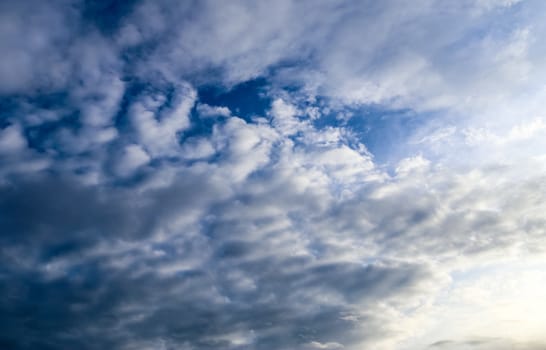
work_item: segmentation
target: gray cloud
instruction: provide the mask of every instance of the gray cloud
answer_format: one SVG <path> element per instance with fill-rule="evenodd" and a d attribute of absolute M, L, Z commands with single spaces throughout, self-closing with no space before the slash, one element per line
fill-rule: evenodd
<path fill-rule="evenodd" d="M 512 341 L 508 339 L 500 338 L 478 338 L 462 341 L 456 341 L 446 340 L 438 341 L 430 345 L 429 348 L 434 349 L 508 349 L 527 350 L 542 349 L 545 344 L 521 343 Z"/>
<path fill-rule="evenodd" d="M 255 349 L 274 349 L 339 344 L 349 349 L 372 345 L 396 335 L 396 318 L 377 305 L 393 310 L 402 310 L 443 284 L 442 271 L 430 263 L 436 259 L 448 262 L 454 253 L 469 257 L 480 252 L 495 252 L 520 243 L 520 238 L 502 230 L 503 226 L 519 225 L 519 211 L 529 209 L 532 203 L 519 202 L 511 214 L 509 202 L 503 216 L 484 217 L 474 200 L 459 196 L 468 191 L 466 182 L 452 183 L 441 202 L 431 199 L 443 185 L 428 178 L 429 190 L 422 188 L 423 174 L 410 173 L 386 182 L 368 181 L 348 199 L 336 198 L 325 183 L 319 182 L 302 189 L 300 181 L 319 176 L 333 180 L 336 173 L 294 165 L 291 176 L 281 177 L 280 161 L 258 169 L 264 174 L 246 179 L 244 189 L 239 187 L 240 178 L 225 178 L 222 167 L 203 170 L 188 167 L 167 184 L 154 182 L 154 177 L 126 189 L 88 186 L 70 180 L 40 178 L 16 182 L 3 188 L 2 201 L 3 259 L 2 289 L 8 297 L 2 308 L 6 321 L 2 337 L 7 346 L 24 349 L 37 347 L 128 348 L 167 347 Z M 503 204 L 499 192 L 526 202 L 530 197 L 525 192 L 532 182 L 516 189 L 498 191 L 494 203 Z M 472 197 L 488 200 L 488 188 L 473 187 Z M 449 176 L 439 173 L 437 178 L 449 182 Z M 468 239 L 474 233 L 477 240 Z"/>

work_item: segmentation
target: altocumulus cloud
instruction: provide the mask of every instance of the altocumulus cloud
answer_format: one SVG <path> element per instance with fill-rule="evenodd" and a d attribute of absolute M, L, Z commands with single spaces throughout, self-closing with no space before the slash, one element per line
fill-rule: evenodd
<path fill-rule="evenodd" d="M 546 170 L 544 102 L 544 3 L 537 1 L 283 1 L 184 2 L 168 1 L 24 1 L 0 3 L 0 324 L 0 347 L 4 349 L 486 349 L 542 349 L 546 306 L 541 286 L 546 282 Z"/>

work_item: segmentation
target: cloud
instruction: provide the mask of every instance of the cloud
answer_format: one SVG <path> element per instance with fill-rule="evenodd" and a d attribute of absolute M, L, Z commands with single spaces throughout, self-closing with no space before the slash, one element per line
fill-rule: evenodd
<path fill-rule="evenodd" d="M 274 101 L 273 100 L 271 113 L 273 117 L 273 123 L 276 129 L 282 133 L 286 135 L 292 135 L 296 133 L 303 127 L 305 127 L 305 124 L 300 122 L 296 116 L 297 112 L 294 106 L 288 104 L 281 99 L 278 99 Z"/>
<path fill-rule="evenodd" d="M 361 154 L 340 143 L 325 144 L 306 137 L 307 144 L 296 144 L 271 124 L 250 125 L 237 117 L 219 122 L 211 137 L 221 155 L 217 162 L 176 165 L 176 174 L 170 180 L 160 173 L 169 171 L 166 164 L 125 189 L 83 185 L 73 180 L 41 177 L 4 186 L 2 206 L 4 238 L 3 259 L 7 266 L 1 284 L 13 302 L 2 305 L 3 313 L 12 320 L 2 335 L 5 343 L 16 348 L 34 347 L 141 348 L 152 346 L 207 348 L 260 348 L 315 347 L 359 349 L 364 345 L 389 350 L 422 325 L 417 315 L 428 314 L 422 303 L 450 283 L 444 266 L 457 265 L 459 259 L 481 261 L 490 255 L 517 256 L 532 251 L 541 240 L 542 208 L 529 209 L 542 201 L 534 194 L 534 180 L 516 186 L 498 170 L 451 174 L 433 168 L 422 158 L 403 160 L 395 177 L 377 176 L 367 153 Z M 127 147 L 142 160 L 143 149 L 134 145 Z M 522 241 L 518 231 L 527 231 L 528 243 Z M 150 186 L 158 175 L 164 182 Z M 28 322 L 27 307 L 35 310 Z M 24 340 L 20 340 L 21 332 L 29 327 Z M 39 305 L 31 296 L 41 295 Z"/>
<path fill-rule="evenodd" d="M 25 1 L 20 3 L 7 2 L 2 4 L 1 16 L 2 30 L 2 44 L 1 49 L 3 58 L 0 67 L 0 93 L 22 93 L 28 89 L 45 88 L 55 88 L 65 83 L 71 62 L 63 60 L 63 53 L 56 50 L 56 44 L 67 44 L 72 38 L 76 22 L 70 19 L 76 14 L 65 2 L 59 1 L 48 6 L 38 1 Z"/>
<path fill-rule="evenodd" d="M 434 343 L 429 346 L 429 348 L 448 349 L 507 349 L 530 350 L 539 349 L 545 345 L 541 344 L 535 344 L 515 343 L 509 340 L 501 338 L 479 338 L 465 341 L 452 341 L 448 340 L 440 341 Z"/>
<path fill-rule="evenodd" d="M 120 5 L 92 5 L 87 1 L 7 2 L 0 5 L 0 50 L 5 56 L 0 65 L 0 282 L 0 347 L 15 349 L 333 349 L 540 348 L 543 317 L 529 317 L 528 310 L 546 312 L 539 290 L 543 282 L 545 209 L 542 101 L 544 88 L 542 5 L 538 2 L 486 1 L 451 4 L 436 1 L 398 2 L 280 2 L 181 3 L 142 0 Z M 405 149 L 382 164 L 370 149 L 374 139 L 378 150 Z M 387 137 L 389 127 L 401 129 L 406 137 Z"/>
<path fill-rule="evenodd" d="M 190 127 L 189 113 L 195 102 L 196 94 L 192 87 L 186 84 L 181 85 L 173 87 L 172 95 L 168 96 L 163 92 L 158 90 L 156 94 L 148 95 L 144 95 L 140 101 L 134 103 L 130 108 L 130 115 L 140 143 L 154 156 L 163 156 L 171 154 L 176 151 L 178 146 L 177 133 Z"/>
<path fill-rule="evenodd" d="M 10 125 L 0 131 L 0 153 L 8 154 L 11 153 L 17 153 L 25 150 L 27 145 L 26 140 L 22 133 L 21 127 L 18 125 Z"/>
<path fill-rule="evenodd" d="M 205 118 L 216 117 L 218 116 L 227 117 L 231 116 L 231 112 L 227 107 L 211 106 L 206 104 L 200 103 L 196 107 L 200 117 Z"/>
<path fill-rule="evenodd" d="M 307 348 L 312 349 L 340 349 L 344 346 L 338 343 L 328 343 L 324 344 L 319 342 L 315 342 L 315 341 L 308 344 Z"/>
<path fill-rule="evenodd" d="M 182 157 L 188 159 L 196 159 L 207 158 L 215 154 L 215 150 L 212 144 L 209 139 L 203 138 L 199 138 L 193 137 L 186 140 L 182 146 Z"/>
<path fill-rule="evenodd" d="M 122 175 L 127 175 L 131 173 L 138 168 L 148 163 L 150 158 L 146 152 L 140 146 L 136 145 L 129 145 L 124 148 L 123 157 L 121 161 L 118 165 L 118 172 Z"/>
<path fill-rule="evenodd" d="M 449 107 L 454 108 L 481 108 L 482 104 L 501 98 L 507 92 L 517 96 L 513 79 L 519 79 L 524 86 L 538 83 L 522 74 L 532 68 L 542 72 L 541 64 L 528 55 L 529 42 L 533 36 L 532 28 L 516 28 L 521 22 L 535 18 L 521 18 L 510 9 L 521 4 L 514 2 L 495 2 L 467 3 L 447 6 L 441 3 L 424 1 L 410 7 L 391 1 L 380 4 L 366 2 L 345 4 L 338 6 L 324 2 L 318 4 L 283 2 L 273 5 L 242 2 L 219 7 L 211 3 L 203 3 L 198 15 L 188 21 L 177 21 L 189 16 L 190 8 L 179 7 L 175 16 L 168 1 L 157 3 L 143 2 L 126 21 L 125 27 L 140 33 L 141 40 L 152 40 L 165 33 L 174 33 L 174 40 L 164 40 L 156 54 L 147 63 L 167 75 L 205 73 L 207 69 L 219 69 L 221 74 L 216 76 L 229 85 L 267 73 L 268 67 L 278 65 L 282 66 L 273 74 L 282 77 L 284 66 L 291 71 L 290 81 L 318 94 L 336 97 L 349 102 L 362 103 L 389 103 L 399 106 L 425 109 Z M 488 26 L 505 18 L 510 18 L 516 22 L 514 31 L 498 33 L 488 30 Z M 471 35 L 475 30 L 485 30 L 484 36 Z M 283 65 L 284 61 L 296 63 Z M 199 45 L 203 41 L 211 45 Z"/>

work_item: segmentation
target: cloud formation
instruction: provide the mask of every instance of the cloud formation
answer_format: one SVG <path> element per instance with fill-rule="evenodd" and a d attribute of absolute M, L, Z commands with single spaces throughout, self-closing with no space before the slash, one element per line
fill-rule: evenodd
<path fill-rule="evenodd" d="M 544 4 L 532 1 L 489 1 L 446 3 L 442 1 L 328 2 L 319 1 L 237 2 L 108 1 L 101 4 L 82 0 L 45 2 L 5 1 L 0 7 L 0 50 L 5 57 L 0 64 L 0 327 L 0 347 L 8 349 L 385 349 L 539 349 L 546 340 L 540 332 L 544 317 L 528 317 L 527 310 L 546 310 L 542 295 L 546 219 L 543 98 L 543 25 L 539 15 Z"/>

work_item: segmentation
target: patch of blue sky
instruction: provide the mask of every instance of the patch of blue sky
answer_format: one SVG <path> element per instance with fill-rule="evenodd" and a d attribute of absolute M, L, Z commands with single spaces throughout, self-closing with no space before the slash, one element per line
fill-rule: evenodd
<path fill-rule="evenodd" d="M 122 1 L 112 0 L 95 1 L 91 0 L 87 0 L 82 3 L 82 19 L 92 24 L 92 28 L 97 28 L 105 34 L 110 35 L 116 32 L 123 20 L 133 9 L 138 4 L 138 0 L 126 0 Z"/>
<path fill-rule="evenodd" d="M 13 98 L 2 98 L 0 101 L 0 128 L 4 128 L 8 126 L 12 123 L 12 119 L 14 118 L 14 112 L 16 112 L 18 108 L 18 102 Z"/>
<path fill-rule="evenodd" d="M 362 107 L 346 109 L 339 111 L 334 111 L 319 118 L 314 121 L 314 126 L 319 129 L 331 126 L 342 126 L 352 132 L 361 143 L 365 145 L 369 152 L 373 155 L 375 162 L 379 165 L 389 165 L 397 162 L 402 158 L 410 156 L 416 151 L 415 146 L 409 142 L 414 135 L 431 117 L 431 113 L 420 113 L 407 109 L 392 109 L 386 108 L 380 105 L 367 105 Z M 345 117 L 350 114 L 349 118 Z"/>
<path fill-rule="evenodd" d="M 38 90 L 37 93 L 24 95 L 14 94 L 2 97 L 0 100 L 0 120 L 3 121 L 9 119 L 17 119 L 18 116 L 26 116 L 26 113 L 21 113 L 29 111 L 22 109 L 32 107 L 32 110 L 57 110 L 62 108 L 66 108 L 66 106 L 69 101 L 69 93 L 66 91 L 57 91 L 46 93 Z"/>
<path fill-rule="evenodd" d="M 43 123 L 37 126 L 33 126 L 26 128 L 24 133 L 27 138 L 28 146 L 32 149 L 38 152 L 45 152 L 53 147 L 56 155 L 62 158 L 64 151 L 71 152 L 71 149 L 64 149 L 58 145 L 55 144 L 55 135 L 65 129 L 70 129 L 75 130 L 78 128 L 79 122 L 77 113 L 73 113 L 58 121 L 52 121 Z"/>
<path fill-rule="evenodd" d="M 199 102 L 213 106 L 226 107 L 235 115 L 247 121 L 251 121 L 253 116 L 265 116 L 266 112 L 269 108 L 271 104 L 271 99 L 266 92 L 268 84 L 266 78 L 256 78 L 229 88 L 217 85 L 207 85 L 200 88 L 198 92 L 199 98 Z"/>
<path fill-rule="evenodd" d="M 64 91 L 47 94 L 39 94 L 32 96 L 23 97 L 19 96 L 13 96 L 6 98 L 0 100 L 0 127 L 4 127 L 16 123 L 22 123 L 28 126 L 24 130 L 29 148 L 42 153 L 51 143 L 51 137 L 61 129 L 69 129 L 76 130 L 81 126 L 80 112 L 74 108 L 70 108 L 70 98 L 68 92 Z"/>

